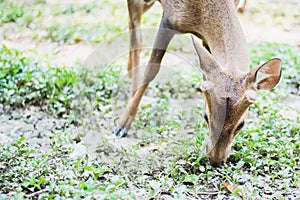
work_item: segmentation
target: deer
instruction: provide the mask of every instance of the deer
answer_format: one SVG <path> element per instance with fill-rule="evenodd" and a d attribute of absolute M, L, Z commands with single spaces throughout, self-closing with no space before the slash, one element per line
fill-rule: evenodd
<path fill-rule="evenodd" d="M 141 47 L 142 47 L 142 39 L 140 26 L 142 14 L 146 11 L 154 4 L 155 0 L 127 0 L 129 15 L 130 45 L 130 50 L 128 62 L 128 71 L 129 75 L 132 79 L 128 104 L 125 111 L 119 117 L 114 133 L 117 137 L 125 137 L 128 133 L 136 114 L 141 100 L 148 86 L 158 73 L 160 69 L 161 63 L 167 48 L 174 35 L 179 34 L 191 34 L 194 47 L 199 61 L 199 65 L 203 78 L 200 88 L 205 100 L 204 118 L 208 126 L 208 140 L 205 146 L 207 156 L 211 165 L 217 167 L 224 165 L 228 158 L 232 142 L 236 135 L 240 132 L 244 125 L 248 109 L 257 99 L 257 90 L 270 90 L 276 86 L 280 80 L 281 74 L 281 60 L 278 58 L 274 58 L 257 66 L 250 70 L 250 64 L 246 39 L 239 22 L 236 10 L 240 0 L 159 0 L 163 10 L 162 16 L 148 63 L 147 63 L 142 81 L 138 83 Z"/>

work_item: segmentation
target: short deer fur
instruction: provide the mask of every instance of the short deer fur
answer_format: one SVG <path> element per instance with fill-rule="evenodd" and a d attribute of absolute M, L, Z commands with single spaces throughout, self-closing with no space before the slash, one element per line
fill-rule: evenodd
<path fill-rule="evenodd" d="M 130 38 L 130 52 L 128 64 L 128 68 L 129 74 L 132 78 L 132 83 L 129 102 L 125 112 L 123 113 L 118 121 L 118 125 L 115 130 L 115 134 L 125 138 L 137 111 L 142 97 L 149 84 L 155 77 L 159 71 L 161 62 L 170 41 L 176 33 L 190 33 L 194 35 L 193 40 L 195 48 L 199 58 L 204 80 L 201 87 L 202 93 L 204 94 L 206 105 L 204 117 L 208 124 L 209 130 L 209 139 L 206 150 L 210 163 L 214 166 L 219 166 L 225 163 L 229 153 L 233 139 L 242 128 L 244 124 L 246 113 L 249 107 L 256 99 L 256 90 L 269 90 L 276 86 L 280 79 L 281 73 L 281 60 L 277 58 L 271 60 L 249 71 L 249 60 L 246 40 L 240 25 L 236 14 L 236 10 L 239 0 L 160 0 L 163 10 L 163 14 L 152 52 L 143 77 L 142 83 L 138 86 L 138 76 L 139 58 L 141 47 L 141 37 L 140 24 L 142 14 L 154 4 L 154 0 L 127 0 L 130 19 L 129 18 Z M 203 46 L 199 42 L 198 38 L 202 38 Z"/>

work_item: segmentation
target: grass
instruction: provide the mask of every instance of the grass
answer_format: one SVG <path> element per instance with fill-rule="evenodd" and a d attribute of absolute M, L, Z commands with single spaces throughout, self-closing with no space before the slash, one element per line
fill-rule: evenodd
<path fill-rule="evenodd" d="M 32 5 L 33 6 L 34 4 L 34 7 L 38 7 L 41 2 L 37 2 L 39 1 L 28 3 L 30 2 L 18 2 L 9 0 L 7 1 L 0 1 L 0 25 L 7 23 L 16 23 L 22 26 L 29 27 L 31 24 L 36 18 L 40 18 L 42 15 L 42 10 L 38 9 L 38 10 L 33 9 Z"/>
<path fill-rule="evenodd" d="M 147 93 L 148 101 L 142 103 L 128 139 L 116 139 L 111 133 L 114 127 L 114 120 L 126 102 L 129 83 L 123 76 L 125 67 L 114 65 L 104 70 L 104 66 L 88 70 L 83 64 L 64 66 L 44 63 L 34 55 L 2 45 L 0 49 L 0 94 L 1 114 L 10 116 L 15 110 L 26 110 L 35 107 L 46 113 L 48 118 L 64 119 L 67 127 L 72 126 L 88 135 L 97 132 L 96 136 L 92 135 L 92 140 L 101 139 L 92 153 L 80 149 L 80 144 L 84 150 L 92 149 L 85 137 L 79 138 L 75 132 L 65 128 L 58 128 L 51 131 L 41 130 L 42 134 L 35 137 L 33 132 L 28 135 L 21 133 L 13 136 L 12 131 L 0 132 L 12 138 L 13 142 L 0 145 L 0 199 L 187 199 L 199 199 L 203 198 L 216 199 L 295 199 L 300 197 L 300 138 L 300 113 L 287 106 L 287 100 L 292 96 L 299 100 L 300 88 L 300 47 L 290 45 L 259 42 L 250 45 L 252 67 L 274 57 L 280 57 L 283 62 L 282 80 L 277 88 L 268 92 L 264 91 L 259 93 L 259 101 L 251 106 L 245 128 L 234 140 L 231 153 L 226 165 L 220 169 L 211 167 L 206 156 L 202 154 L 202 145 L 208 130 L 202 116 L 203 98 L 198 93 L 201 78 L 195 75 L 187 78 L 181 78 L 180 71 L 177 80 L 152 83 Z M 120 34 L 127 25 L 127 20 L 116 17 L 122 10 L 122 4 L 114 4 L 109 1 L 80 3 L 76 2 L 64 5 L 56 4 L 51 8 L 45 8 L 46 1 L 38 0 L 29 3 L 0 0 L 0 25 L 14 24 L 21 29 L 29 29 L 33 31 L 33 41 L 55 43 L 59 46 L 70 45 L 77 43 L 98 43 L 113 35 Z M 114 14 L 110 19 L 91 21 L 84 17 L 97 15 L 100 11 Z M 142 22 L 152 25 L 158 23 L 151 13 L 147 13 Z M 264 10 L 265 3 L 260 10 L 250 10 L 250 15 L 257 16 Z M 280 16 L 281 23 L 284 17 L 278 10 L 272 9 L 272 16 Z M 299 16 L 292 13 L 286 13 L 289 18 L 298 19 Z M 45 19 L 50 16 L 55 19 L 49 23 L 45 23 Z M 41 36 L 37 36 L 41 30 L 46 32 Z M 76 151 L 84 152 L 77 156 Z"/>
<path fill-rule="evenodd" d="M 256 20 L 254 21 L 258 24 L 263 24 L 267 26 L 281 25 L 285 25 L 285 22 L 289 21 L 288 22 L 293 24 L 297 24 L 299 20 L 300 17 L 299 8 L 298 2 L 294 1 L 294 3 L 292 2 L 288 2 L 264 1 L 260 1 L 248 11 L 247 15 L 251 16 L 251 20 Z M 251 2 L 247 2 L 248 6 L 246 7 L 251 7 Z M 290 12 L 286 12 L 287 9 Z M 267 15 L 264 13 L 268 13 Z"/>
<path fill-rule="evenodd" d="M 45 1 L 20 1 L 18 2 L 9 0 L 7 1 L 0 1 L 0 25 L 11 24 L 16 24 L 19 32 L 29 31 L 30 34 L 21 36 L 24 37 L 28 37 L 39 42 L 43 42 L 50 40 L 59 44 L 59 45 L 68 44 L 73 44 L 81 42 L 87 44 L 100 43 L 113 36 L 117 35 L 122 31 L 127 29 L 127 22 L 125 18 L 121 19 L 101 20 L 102 17 L 108 14 L 107 8 L 111 8 L 110 12 L 114 14 L 119 14 L 122 5 L 118 5 L 112 4 L 107 1 L 100 2 L 91 0 L 86 3 L 77 2 L 70 4 L 63 5 L 65 4 L 56 3 L 51 7 L 45 7 Z M 6 27 L 2 37 L 5 39 L 11 39 L 12 35 L 11 32 L 16 30 L 11 30 L 11 27 Z M 91 20 L 89 16 L 94 16 L 95 20 Z"/>
<path fill-rule="evenodd" d="M 33 146 L 28 143 L 28 138 L 21 137 L 11 144 L 1 145 L 0 161 L 1 197 L 27 198 L 42 191 L 38 198 L 78 198 L 85 197 L 111 199 L 128 199 L 144 197 L 150 198 L 160 198 L 165 195 L 174 199 L 207 196 L 207 190 L 218 192 L 210 197 L 230 196 L 238 198 L 256 198 L 277 196 L 282 199 L 288 196 L 297 195 L 292 193 L 299 189 L 300 156 L 299 129 L 300 117 L 289 118 L 282 114 L 281 110 L 285 109 L 279 100 L 285 95 L 285 88 L 293 86 L 293 82 L 300 82 L 298 66 L 294 67 L 298 62 L 297 53 L 290 49 L 297 48 L 278 44 L 262 43 L 252 47 L 253 66 L 257 64 L 256 58 L 261 57 L 268 59 L 274 55 L 269 53 L 275 49 L 277 56 L 283 58 L 284 66 L 283 81 L 275 91 L 260 93 L 261 100 L 251 107 L 247 126 L 234 141 L 229 161 L 224 168 L 212 168 L 209 164 L 207 158 L 200 155 L 204 136 L 203 131 L 208 129 L 202 119 L 198 117 L 201 108 L 196 106 L 194 113 L 188 115 L 179 110 L 173 110 L 170 100 L 178 98 L 167 91 L 176 91 L 180 90 L 189 94 L 191 90 L 185 90 L 190 83 L 184 83 L 176 85 L 164 85 L 154 84 L 150 89 L 156 96 L 156 101 L 141 107 L 133 128 L 133 132 L 143 128 L 145 137 L 137 144 L 128 149 L 114 151 L 123 158 L 118 161 L 106 162 L 99 157 L 92 159 L 84 156 L 75 159 L 69 158 L 77 143 L 72 138 L 74 133 L 57 131 L 46 136 L 52 139 L 47 144 L 47 151 L 43 150 L 38 146 Z M 41 66 L 38 61 L 24 56 L 21 52 L 2 46 L 1 51 L 1 104 L 12 107 L 22 107 L 32 105 L 46 107 L 49 112 L 58 116 L 80 116 L 85 104 L 90 104 L 90 110 L 96 109 L 116 100 L 116 93 L 120 80 L 120 69 L 114 67 L 103 73 L 96 74 L 81 68 L 68 67 L 58 68 L 50 66 Z M 158 148 L 145 157 L 138 153 L 144 145 L 153 144 L 159 146 L 167 144 L 169 147 L 165 149 Z M 184 139 L 176 140 L 176 135 L 181 135 L 193 119 L 198 119 L 190 125 L 197 135 Z M 223 183 L 229 183 L 234 189 L 229 193 Z M 78 97 L 84 100 L 78 103 Z"/>
<path fill-rule="evenodd" d="M 69 115 L 72 113 L 78 113 L 80 109 L 76 109 L 79 102 L 77 101 L 80 97 L 84 97 L 80 103 L 82 107 L 85 101 L 94 101 L 94 105 L 107 103 L 117 87 L 120 77 L 120 68 L 116 67 L 110 71 L 96 74 L 92 79 L 88 76 L 93 73 L 83 68 L 63 67 L 43 66 L 33 59 L 27 58 L 20 51 L 8 49 L 5 45 L 0 50 L 0 80 L 1 86 L 0 91 L 1 93 L 0 102 L 7 106 L 18 107 L 22 107 L 31 105 L 40 106 L 46 111 L 57 116 Z"/>

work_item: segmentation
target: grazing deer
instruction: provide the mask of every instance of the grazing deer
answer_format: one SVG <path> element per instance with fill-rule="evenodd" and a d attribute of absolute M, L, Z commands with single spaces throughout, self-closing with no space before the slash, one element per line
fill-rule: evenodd
<path fill-rule="evenodd" d="M 132 77 L 132 83 L 129 102 L 125 112 L 121 115 L 114 133 L 118 136 L 125 137 L 137 112 L 141 99 L 145 92 L 149 84 L 155 77 L 159 71 L 161 62 L 170 41 L 176 33 L 190 33 L 203 40 L 203 47 L 198 39 L 193 37 L 193 42 L 200 61 L 200 68 L 202 69 L 204 81 L 201 86 L 202 93 L 204 94 L 206 107 L 204 116 L 209 128 L 209 139 L 206 150 L 211 165 L 215 166 L 219 166 L 225 163 L 229 153 L 233 139 L 242 128 L 244 124 L 246 113 L 249 107 L 256 99 L 256 90 L 269 90 L 276 86 L 280 79 L 281 73 L 281 60 L 277 58 L 271 60 L 249 71 L 249 60 L 246 40 L 240 25 L 235 10 L 240 0 L 160 0 L 163 10 L 163 14 L 154 44 L 150 59 L 145 70 L 142 83 L 138 86 L 138 76 L 139 58 L 141 47 L 141 36 L 140 23 L 142 14 L 154 4 L 154 0 L 127 0 L 130 20 L 129 19 L 130 37 L 130 52 L 128 66 L 129 75 Z"/>

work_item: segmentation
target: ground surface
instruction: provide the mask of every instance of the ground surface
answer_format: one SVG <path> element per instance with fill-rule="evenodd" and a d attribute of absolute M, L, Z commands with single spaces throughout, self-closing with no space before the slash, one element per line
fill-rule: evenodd
<path fill-rule="evenodd" d="M 0 198 L 56 198 L 135 199 L 227 199 L 235 198 L 248 199 L 300 199 L 299 165 L 300 133 L 300 94 L 299 90 L 300 72 L 300 1 L 254 1 L 248 2 L 245 13 L 239 17 L 251 50 L 252 66 L 256 65 L 273 57 L 283 58 L 283 80 L 276 90 L 269 92 L 262 92 L 259 101 L 250 110 L 247 125 L 234 143 L 228 164 L 223 168 L 217 169 L 210 166 L 201 148 L 207 128 L 202 118 L 203 98 L 197 91 L 201 76 L 196 68 L 197 62 L 189 36 L 178 36 L 172 43 L 164 61 L 164 67 L 144 98 L 139 113 L 127 138 L 119 139 L 112 134 L 118 114 L 125 108 L 130 81 L 126 75 L 127 43 L 127 14 L 125 1 L 49 1 L 37 0 L 33 1 L 1 1 L 0 42 L 7 47 L 1 49 L 1 84 L 0 139 L 2 144 L 0 170 L 2 183 L 0 191 Z M 142 63 L 146 63 L 155 32 L 162 11 L 158 3 L 143 17 L 144 31 L 144 48 L 142 54 Z M 7 63 L 16 71 L 12 73 L 4 70 Z"/>

